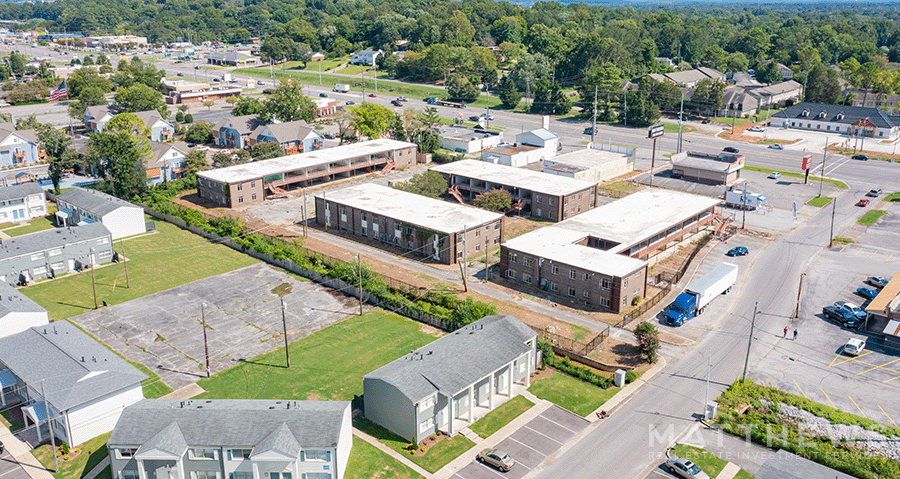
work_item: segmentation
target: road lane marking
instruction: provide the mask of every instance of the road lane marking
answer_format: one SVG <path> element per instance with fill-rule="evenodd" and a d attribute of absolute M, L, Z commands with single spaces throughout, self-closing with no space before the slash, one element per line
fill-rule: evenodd
<path fill-rule="evenodd" d="M 831 365 L 828 367 L 836 366 L 852 361 L 857 361 L 861 363 L 872 365 L 862 361 L 858 361 L 861 358 L 873 352 L 874 351 L 865 351 L 865 353 L 845 360 L 839 363 L 833 362 L 838 360 L 837 359 L 844 357 L 842 354 L 837 354 Z"/>
<path fill-rule="evenodd" d="M 894 421 L 883 409 L 879 404 L 879 408 L 888 418 L 894 425 L 894 427 L 897 427 L 897 425 Z"/>
<path fill-rule="evenodd" d="M 900 361 L 900 357 L 884 364 L 880 366 L 876 366 L 858 373 L 856 374 L 859 375 L 866 373 L 875 369 L 879 369 L 883 367 L 898 361 Z"/>
<path fill-rule="evenodd" d="M 834 408 L 837 409 L 834 403 L 833 402 L 824 390 L 820 386 L 820 389 L 825 396 L 829 401 Z"/>
<path fill-rule="evenodd" d="M 798 389 L 804 397 L 808 399 L 808 398 L 805 393 L 796 381 L 797 380 L 792 379 L 792 380 Z"/>
<path fill-rule="evenodd" d="M 532 428 L 526 424 L 526 425 L 523 426 L 523 428 L 528 429 L 540 435 L 545 437 L 550 440 L 557 443 L 557 444 L 562 445 L 563 443 L 533 428 Z"/>
<path fill-rule="evenodd" d="M 868 419 L 864 412 L 862 410 L 854 400 L 848 394 L 848 398 L 852 401 L 859 411 L 862 416 Z"/>

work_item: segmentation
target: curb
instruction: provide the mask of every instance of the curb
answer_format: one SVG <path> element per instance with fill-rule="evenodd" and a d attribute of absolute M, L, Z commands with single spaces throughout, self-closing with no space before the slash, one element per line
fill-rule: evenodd
<path fill-rule="evenodd" d="M 659 361 L 637 380 L 627 385 L 621 390 L 597 409 L 584 418 L 593 423 L 598 423 L 601 418 L 607 417 L 615 412 L 622 405 L 643 385 L 648 382 L 660 371 L 668 364 L 664 357 L 660 356 Z"/>

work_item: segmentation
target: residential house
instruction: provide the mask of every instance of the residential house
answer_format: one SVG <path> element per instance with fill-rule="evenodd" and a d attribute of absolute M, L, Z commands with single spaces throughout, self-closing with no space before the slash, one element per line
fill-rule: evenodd
<path fill-rule="evenodd" d="M 267 124 L 256 127 L 248 138 L 247 143 L 251 148 L 258 143 L 274 142 L 279 144 L 287 155 L 322 149 L 324 142 L 324 137 L 302 120 L 292 121 L 293 122 Z"/>
<path fill-rule="evenodd" d="M 32 427 L 35 443 L 45 441 L 51 425 L 57 443 L 64 441 L 73 447 L 112 430 L 124 408 L 143 399 L 142 382 L 147 376 L 109 349 L 68 321 L 59 321 L 46 325 L 34 327 L 0 339 L 0 385 L 2 389 L 0 400 L 4 407 L 11 404 L 22 403 L 21 409 L 26 428 Z"/>
<path fill-rule="evenodd" d="M 788 67 L 780 63 L 776 63 L 776 67 L 781 75 L 783 81 L 792 80 L 793 78 L 793 71 Z M 766 66 L 774 60 L 764 60 L 759 63 L 759 68 Z"/>
<path fill-rule="evenodd" d="M 184 164 L 185 158 L 191 150 L 184 142 L 179 141 L 168 143 L 153 143 L 150 157 L 147 161 L 147 171 L 148 185 L 155 185 L 164 182 L 184 177 Z"/>
<path fill-rule="evenodd" d="M 108 105 L 98 105 L 96 106 L 90 106 L 86 108 L 83 117 L 83 122 L 88 132 L 102 132 L 107 122 L 112 119 L 115 114 Z"/>
<path fill-rule="evenodd" d="M 42 188 L 35 182 L 23 183 L 23 184 L 0 187 L 0 223 L 29 221 L 34 218 L 42 217 L 48 214 L 46 203 L 45 194 Z"/>
<path fill-rule="evenodd" d="M 825 132 L 832 132 L 853 137 L 867 137 L 881 139 L 896 139 L 900 130 L 900 120 L 896 117 L 889 116 L 887 112 L 874 108 L 824 104 L 807 102 L 801 102 L 772 115 L 770 122 L 772 127 L 804 129 Z"/>
<path fill-rule="evenodd" d="M 41 231 L 4 240 L 0 244 L 0 281 L 12 285 L 25 284 L 38 279 L 51 278 L 59 274 L 78 271 L 90 266 L 111 261 L 114 253 L 110 231 L 100 223 Z"/>
<path fill-rule="evenodd" d="M 261 64 L 260 58 L 243 52 L 235 51 L 227 51 L 229 52 L 217 53 L 210 53 L 206 55 L 207 63 L 215 65 L 240 66 L 249 66 Z"/>
<path fill-rule="evenodd" d="M 16 130 L 8 123 L 1 126 L 0 129 L 0 168 L 24 166 L 33 164 L 38 162 L 45 158 L 46 154 L 39 146 L 39 142 L 36 131 L 32 129 L 24 130 Z"/>
<path fill-rule="evenodd" d="M 738 118 L 747 117 L 756 114 L 759 107 L 759 102 L 758 98 L 749 94 L 747 88 L 738 86 L 728 87 L 723 91 L 723 109 L 718 112 L 718 115 L 726 117 Z"/>
<path fill-rule="evenodd" d="M 650 77 L 657 81 L 662 82 L 668 81 L 677 85 L 681 85 L 690 88 L 694 88 L 701 80 L 709 80 L 717 82 L 725 82 L 727 78 L 725 74 L 714 69 L 705 67 L 693 69 L 662 74 L 649 74 Z"/>
<path fill-rule="evenodd" d="M 854 90 L 847 93 L 852 97 L 851 106 L 861 107 L 876 108 L 887 110 L 893 115 L 900 104 L 900 94 L 874 93 L 858 90 Z"/>
<path fill-rule="evenodd" d="M 146 232 L 146 226 L 143 209 L 136 205 L 96 190 L 74 187 L 58 195 L 56 199 L 58 209 L 57 216 L 59 224 L 68 225 L 87 223 L 101 223 L 108 228 L 113 240 Z"/>
<path fill-rule="evenodd" d="M 441 148 L 466 154 L 479 152 L 484 150 L 498 147 L 502 139 L 502 132 L 487 130 L 478 127 L 472 128 L 456 125 L 448 125 L 441 128 L 439 134 L 441 141 Z"/>
<path fill-rule="evenodd" d="M 311 55 L 309 62 L 316 62 L 323 61 L 327 58 L 326 57 L 323 53 L 319 52 L 316 52 Z"/>
<path fill-rule="evenodd" d="M 0 281 L 0 337 L 4 337 L 19 333 L 33 327 L 49 324 L 48 312 L 17 289 Z M 2 376 L 0 376 L 0 383 L 2 383 Z"/>
<path fill-rule="evenodd" d="M 363 380 L 365 417 L 409 441 L 416 443 L 438 432 L 453 436 L 495 408 L 524 391 L 530 385 L 530 374 L 535 371 L 537 338 L 535 332 L 514 316 L 486 316 L 364 376 Z"/>
<path fill-rule="evenodd" d="M 529 132 L 520 133 L 516 138 L 516 145 L 501 144 L 494 148 L 487 149 L 482 151 L 482 161 L 508 166 L 519 167 L 549 158 L 556 154 L 559 143 L 558 136 L 548 130 L 546 126 Z M 545 124 L 549 121 L 545 120 Z"/>
<path fill-rule="evenodd" d="M 377 59 L 377 57 L 384 54 L 384 51 L 379 49 L 377 50 L 368 49 L 364 49 L 353 54 L 350 58 L 349 63 L 353 64 L 375 66 Z"/>
<path fill-rule="evenodd" d="M 213 131 L 214 142 L 219 146 L 230 148 L 239 148 L 244 149 L 248 148 L 248 140 L 250 136 L 257 127 L 266 123 L 257 115 L 243 115 L 245 116 L 228 117 L 221 120 L 214 126 Z"/>
<path fill-rule="evenodd" d="M 802 84 L 792 80 L 787 80 L 756 88 L 748 88 L 747 93 L 757 99 L 760 109 L 768 107 L 774 107 L 780 104 L 784 104 L 788 100 L 800 100 L 802 92 Z"/>
<path fill-rule="evenodd" d="M 135 112 L 134 114 L 143 120 L 145 127 L 150 128 L 149 138 L 155 142 L 163 142 L 172 140 L 174 133 L 174 125 L 166 119 L 156 110 L 148 110 L 150 111 Z"/>
<path fill-rule="evenodd" d="M 107 443 L 113 479 L 343 479 L 353 442 L 350 402 L 340 401 L 248 400 L 174 400 L 146 399 L 128 407 L 123 411 Z"/>

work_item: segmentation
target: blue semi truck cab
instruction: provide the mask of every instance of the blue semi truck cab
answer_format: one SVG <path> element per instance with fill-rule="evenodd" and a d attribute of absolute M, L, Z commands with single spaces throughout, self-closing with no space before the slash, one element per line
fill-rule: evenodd
<path fill-rule="evenodd" d="M 696 316 L 697 310 L 697 296 L 686 291 L 678 295 L 673 303 L 671 304 L 667 313 L 667 323 L 672 326 L 680 326 L 686 321 Z"/>

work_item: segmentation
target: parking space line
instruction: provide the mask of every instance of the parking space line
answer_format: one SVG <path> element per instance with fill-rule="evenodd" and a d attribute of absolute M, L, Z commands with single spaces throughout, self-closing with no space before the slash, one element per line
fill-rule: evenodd
<path fill-rule="evenodd" d="M 854 400 L 848 394 L 848 397 L 854 404 L 857 408 L 862 416 L 868 419 L 864 412 L 862 410 Z"/>
<path fill-rule="evenodd" d="M 886 261 L 889 261 L 892 257 L 894 254 L 895 253 L 890 253 L 892 254 L 888 257 Z"/>
<path fill-rule="evenodd" d="M 851 361 L 856 361 L 865 364 L 869 364 L 862 361 L 858 361 L 861 358 L 873 352 L 874 351 L 865 351 L 865 353 L 858 356 L 847 359 L 839 363 L 835 363 L 836 360 L 845 357 L 841 354 L 837 354 L 832 362 L 829 367 L 837 366 Z"/>
<path fill-rule="evenodd" d="M 858 253 L 862 250 L 860 249 L 855 249 L 855 251 L 854 256 L 858 255 Z"/>
<path fill-rule="evenodd" d="M 837 409 L 835 405 L 826 392 L 820 386 L 820 389 L 825 396 L 829 401 L 834 408 Z"/>
<path fill-rule="evenodd" d="M 571 429 L 559 423 L 541 415 L 540 415 L 536 418 L 540 418 L 548 421 L 556 425 L 573 433 L 574 434 L 578 432 L 580 432 Z"/>
<path fill-rule="evenodd" d="M 523 446 L 537 453 L 543 457 L 546 457 L 546 454 L 533 448 L 530 446 L 510 436 L 508 439 L 518 443 Z"/>
<path fill-rule="evenodd" d="M 900 376 L 896 376 L 892 378 L 881 382 L 886 383 L 894 380 L 900 378 Z"/>
<path fill-rule="evenodd" d="M 532 428 L 526 424 L 526 425 L 523 426 L 523 428 L 528 429 L 540 435 L 545 437 L 550 440 L 557 443 L 557 444 L 562 445 L 563 443 L 533 428 Z"/>
<path fill-rule="evenodd" d="M 797 380 L 792 379 L 792 380 L 798 389 L 804 397 L 808 399 L 808 398 L 805 393 L 796 381 Z"/>
<path fill-rule="evenodd" d="M 870 257 L 871 258 L 875 256 L 876 253 L 877 255 L 877 251 L 874 251 Z"/>
<path fill-rule="evenodd" d="M 894 426 L 895 427 L 897 427 L 897 425 L 894 421 L 883 409 L 879 404 L 879 409 L 885 414 Z"/>
<path fill-rule="evenodd" d="M 900 358 L 897 358 L 882 365 L 873 367 L 863 371 L 856 374 L 860 375 L 873 370 L 875 369 L 879 369 L 883 367 L 898 361 L 900 361 Z"/>
<path fill-rule="evenodd" d="M 18 466 L 17 468 L 12 469 L 3 473 L 0 473 L 0 477 L 1 477 L 14 472 L 18 472 L 19 470 Z M 21 472 L 24 472 L 24 468 L 23 471 Z"/>
<path fill-rule="evenodd" d="M 847 246 L 842 246 L 840 250 L 839 249 L 839 253 L 843 252 L 846 247 Z"/>

